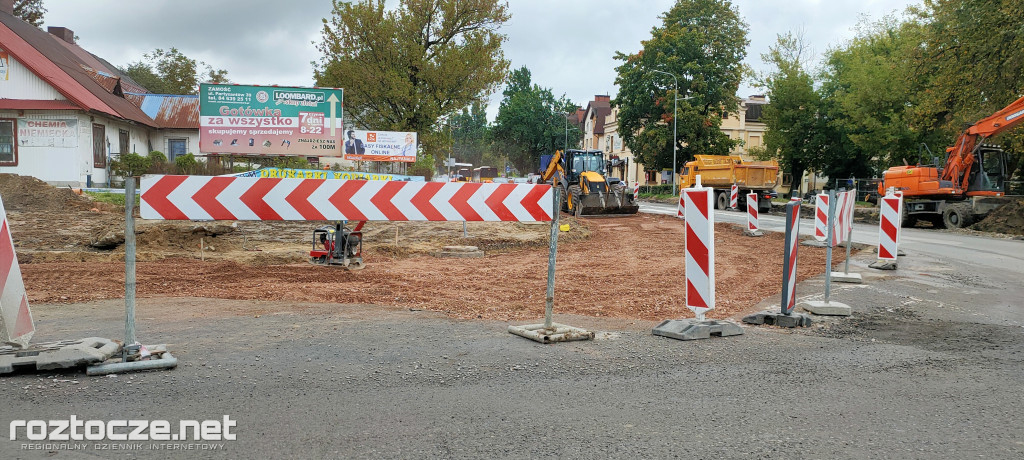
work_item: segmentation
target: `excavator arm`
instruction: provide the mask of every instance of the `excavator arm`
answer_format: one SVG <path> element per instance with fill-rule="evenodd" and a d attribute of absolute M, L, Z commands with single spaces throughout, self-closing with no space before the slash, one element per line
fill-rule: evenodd
<path fill-rule="evenodd" d="M 1017 126 L 1024 118 L 1024 98 L 1023 96 L 996 113 L 975 123 L 962 132 L 953 146 L 947 149 L 947 161 L 942 173 L 942 179 L 954 182 L 963 190 L 967 190 L 970 182 L 970 170 L 976 160 L 975 149 L 985 139 Z"/>

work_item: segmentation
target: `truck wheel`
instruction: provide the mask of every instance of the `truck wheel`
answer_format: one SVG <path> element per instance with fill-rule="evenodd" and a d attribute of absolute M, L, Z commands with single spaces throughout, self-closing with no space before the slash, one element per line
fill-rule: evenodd
<path fill-rule="evenodd" d="M 942 218 L 945 227 L 951 229 L 964 228 L 970 225 L 971 221 L 970 204 L 955 204 L 947 207 L 943 212 Z"/>
<path fill-rule="evenodd" d="M 561 202 L 561 211 L 565 212 L 569 212 L 568 205 L 568 194 L 564 186 L 559 185 L 559 190 Z"/>
<path fill-rule="evenodd" d="M 729 197 L 726 192 L 721 192 L 717 194 L 716 203 L 716 209 L 720 210 L 724 210 L 728 208 L 729 202 Z"/>

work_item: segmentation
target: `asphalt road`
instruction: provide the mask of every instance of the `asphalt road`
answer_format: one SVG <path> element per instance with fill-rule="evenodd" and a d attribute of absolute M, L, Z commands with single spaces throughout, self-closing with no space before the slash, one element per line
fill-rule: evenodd
<path fill-rule="evenodd" d="M 96 442 L 85 442 L 86 451 L 26 450 L 27 440 L 0 440 L 0 458 L 509 458 L 563 457 L 662 458 L 1024 458 L 1024 401 L 1019 394 L 1024 371 L 1024 330 L 1020 260 L 1024 242 L 968 237 L 952 233 L 911 230 L 904 235 L 907 254 L 896 272 L 881 272 L 865 268 L 874 258 L 868 250 L 855 256 L 851 269 L 864 274 L 865 285 L 834 285 L 833 299 L 850 304 L 855 314 L 848 318 L 816 318 L 813 327 L 797 330 L 747 326 L 742 336 L 685 342 L 650 335 L 654 323 L 555 315 L 557 321 L 598 331 L 596 341 L 541 345 L 506 333 L 504 322 L 450 320 L 437 314 L 366 305 L 332 305 L 165 298 L 139 301 L 139 337 L 168 344 L 182 362 L 178 370 L 96 378 L 77 373 L 0 376 L 0 428 L 14 419 L 110 419 L 218 420 L 229 414 L 236 422 L 237 441 L 214 442 L 215 451 L 168 451 L 145 444 L 140 452 L 95 451 Z M 39 341 L 88 336 L 121 336 L 123 303 L 107 301 L 76 305 L 34 305 Z M 800 299 L 822 298 L 823 284 L 820 277 L 797 287 Z M 870 228 L 861 228 L 855 239 L 870 244 Z M 751 308 L 777 308 L 778 299 L 770 298 Z M 741 216 L 719 213 L 722 221 Z M 778 217 L 763 217 L 769 228 Z M 976 251 L 988 255 L 959 258 Z"/>

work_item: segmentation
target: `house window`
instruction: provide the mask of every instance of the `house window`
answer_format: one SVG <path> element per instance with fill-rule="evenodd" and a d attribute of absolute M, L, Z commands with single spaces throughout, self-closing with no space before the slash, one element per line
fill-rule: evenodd
<path fill-rule="evenodd" d="M 17 143 L 15 125 L 15 119 L 0 119 L 0 166 L 17 166 L 18 162 L 17 151 Z"/>
<path fill-rule="evenodd" d="M 119 153 L 129 153 L 129 132 L 125 130 L 119 130 Z"/>
<path fill-rule="evenodd" d="M 105 168 L 106 166 L 105 131 L 105 126 L 98 124 L 93 124 L 92 142 L 93 144 L 93 166 L 97 168 Z"/>
<path fill-rule="evenodd" d="M 182 156 L 186 154 L 187 148 L 187 139 L 168 139 L 168 160 L 172 161 L 178 156 Z"/>
<path fill-rule="evenodd" d="M 727 111 L 722 111 L 721 114 L 721 118 L 724 119 L 728 119 L 729 117 L 729 115 Z"/>

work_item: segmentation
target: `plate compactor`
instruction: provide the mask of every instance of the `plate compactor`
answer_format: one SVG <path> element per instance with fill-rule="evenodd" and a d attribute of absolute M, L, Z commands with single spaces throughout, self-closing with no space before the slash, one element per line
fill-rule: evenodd
<path fill-rule="evenodd" d="M 338 266 L 351 270 L 362 270 L 365 266 L 361 255 L 362 241 L 362 234 L 361 230 L 366 221 L 360 221 L 354 228 L 350 229 L 346 226 L 346 222 L 342 221 L 332 225 L 328 225 L 315 229 L 313 233 L 312 249 L 309 254 L 311 263 L 315 265 Z"/>

